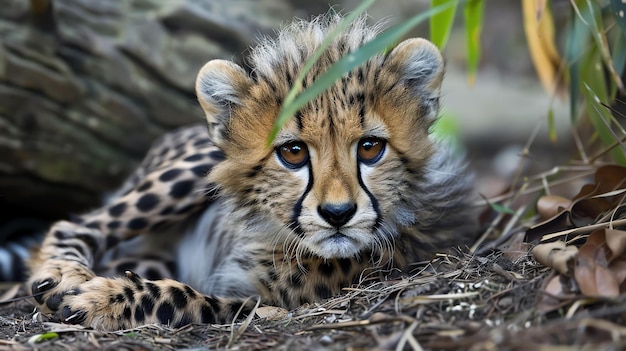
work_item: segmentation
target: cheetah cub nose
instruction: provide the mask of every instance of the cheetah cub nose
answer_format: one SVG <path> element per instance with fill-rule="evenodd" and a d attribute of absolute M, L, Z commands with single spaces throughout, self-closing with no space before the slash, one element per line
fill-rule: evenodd
<path fill-rule="evenodd" d="M 332 203 L 328 203 L 318 206 L 317 210 L 319 215 L 323 218 L 326 222 L 335 227 L 340 227 L 346 224 L 353 216 L 356 213 L 357 205 L 351 202 L 346 203 L 342 203 L 336 204 Z"/>

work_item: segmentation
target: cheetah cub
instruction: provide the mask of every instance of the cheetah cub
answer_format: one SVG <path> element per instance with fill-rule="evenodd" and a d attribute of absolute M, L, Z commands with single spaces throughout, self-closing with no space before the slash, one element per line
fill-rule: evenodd
<path fill-rule="evenodd" d="M 257 296 L 265 304 L 291 308 L 340 294 L 342 289 L 358 282 L 363 270 L 392 269 L 409 270 L 412 263 L 430 259 L 435 251 L 470 241 L 474 215 L 470 207 L 470 179 L 462 164 L 428 134 L 438 112 L 444 63 L 436 47 L 424 39 L 408 39 L 349 73 L 299 111 L 282 128 L 270 146 L 266 143 L 282 102 L 304 63 L 341 18 L 333 13 L 308 21 L 298 21 L 282 29 L 275 39 L 265 39 L 251 51 L 247 70 L 232 62 L 213 59 L 200 70 L 196 83 L 197 96 L 209 125 L 188 127 L 168 134 L 155 143 L 138 169 L 106 205 L 71 221 L 59 221 L 50 228 L 41 247 L 30 260 L 31 277 L 28 284 L 41 311 L 57 313 L 64 322 L 111 330 L 158 322 L 175 326 L 198 322 L 227 323 L 250 312 Z M 335 39 L 303 81 L 305 88 L 337 60 L 374 38 L 379 27 L 368 27 L 363 16 Z"/>

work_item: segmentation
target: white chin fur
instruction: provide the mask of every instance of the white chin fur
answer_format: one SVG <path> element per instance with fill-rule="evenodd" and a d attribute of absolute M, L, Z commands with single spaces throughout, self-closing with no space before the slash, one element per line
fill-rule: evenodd
<path fill-rule="evenodd" d="M 336 236 L 336 232 L 315 235 L 304 241 L 305 246 L 314 254 L 326 259 L 343 258 L 349 258 L 358 255 L 362 249 L 366 246 L 361 240 L 355 240 L 353 235 L 344 235 Z M 318 239 L 321 235 L 323 239 Z"/>

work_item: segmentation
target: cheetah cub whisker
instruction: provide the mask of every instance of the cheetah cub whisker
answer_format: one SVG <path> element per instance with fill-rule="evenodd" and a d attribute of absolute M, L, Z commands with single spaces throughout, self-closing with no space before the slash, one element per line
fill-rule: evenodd
<path fill-rule="evenodd" d="M 275 39 L 264 39 L 252 50 L 246 68 L 225 60 L 211 60 L 200 70 L 196 83 L 197 98 L 206 116 L 207 125 L 187 127 L 165 135 L 153 145 L 141 165 L 105 206 L 72 220 L 55 223 L 30 261 L 31 276 L 28 284 L 41 311 L 58 313 L 62 320 L 99 329 L 122 329 L 155 322 L 177 326 L 195 322 L 228 323 L 240 310 L 249 313 L 258 295 L 263 303 L 291 308 L 335 295 L 358 280 L 364 270 L 389 269 L 408 270 L 411 264 L 430 258 L 436 251 L 468 242 L 474 229 L 470 178 L 462 161 L 428 134 L 438 112 L 445 63 L 436 47 L 424 39 L 407 39 L 387 53 L 381 53 L 344 76 L 329 89 L 302 108 L 282 128 L 271 145 L 265 145 L 281 105 L 302 65 L 342 17 L 331 13 L 309 21 L 298 21 L 282 29 Z M 380 27 L 369 27 L 362 16 L 334 40 L 303 80 L 306 88 L 335 61 L 374 38 Z"/>

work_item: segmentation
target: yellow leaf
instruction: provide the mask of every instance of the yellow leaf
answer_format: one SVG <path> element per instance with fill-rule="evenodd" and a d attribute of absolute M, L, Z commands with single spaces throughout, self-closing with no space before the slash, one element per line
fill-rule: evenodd
<path fill-rule="evenodd" d="M 553 18 L 551 12 L 547 6 L 545 0 L 522 0 L 522 6 L 525 32 L 531 57 L 538 76 L 545 90 L 551 94 L 560 93 L 560 88 L 557 79 L 557 73 L 562 62 L 562 60 L 556 48 L 554 39 L 555 33 Z"/>

